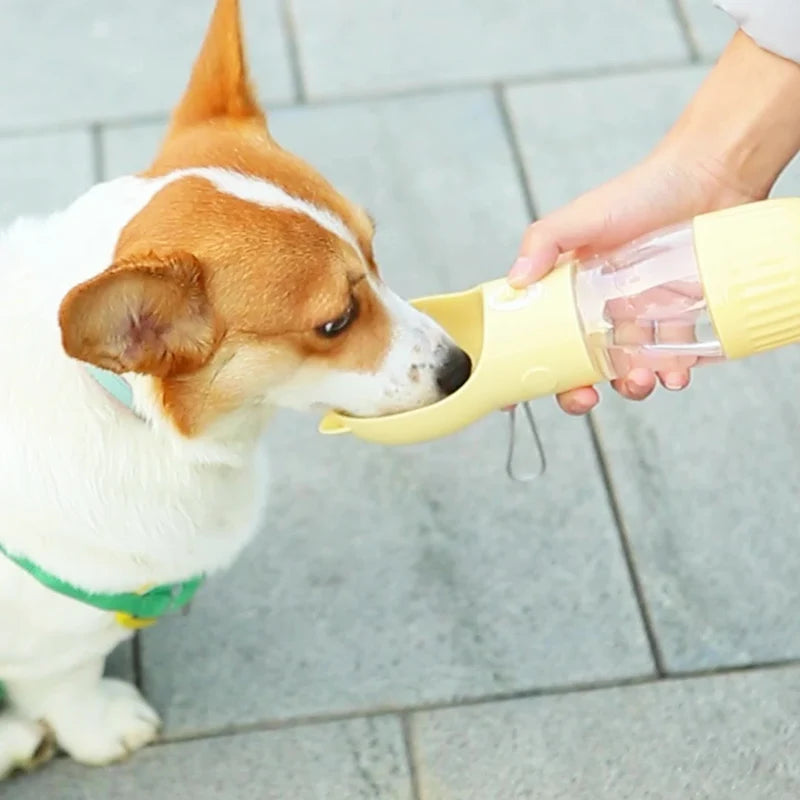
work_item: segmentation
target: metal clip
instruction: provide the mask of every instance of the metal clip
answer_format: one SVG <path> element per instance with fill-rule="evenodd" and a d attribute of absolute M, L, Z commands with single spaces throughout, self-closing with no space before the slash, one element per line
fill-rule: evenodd
<path fill-rule="evenodd" d="M 525 402 L 521 404 L 528 422 L 528 426 L 533 437 L 539 461 L 537 471 L 518 473 L 515 458 L 517 451 L 517 437 L 522 435 L 517 416 L 517 406 L 512 407 L 508 412 L 510 422 L 509 429 L 509 442 L 506 465 L 506 471 L 510 479 L 519 482 L 529 482 L 543 475 L 546 470 L 546 458 L 542 442 L 529 403 Z"/>

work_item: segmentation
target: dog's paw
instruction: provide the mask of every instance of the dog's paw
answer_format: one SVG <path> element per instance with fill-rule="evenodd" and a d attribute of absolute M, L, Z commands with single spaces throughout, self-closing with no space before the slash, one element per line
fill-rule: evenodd
<path fill-rule="evenodd" d="M 55 752 L 55 742 L 51 733 L 44 725 L 30 721 L 9 713 L 1 713 L 0 718 L 0 780 L 17 770 L 29 771 L 50 760 Z"/>
<path fill-rule="evenodd" d="M 60 705 L 57 711 L 48 717 L 59 745 L 75 760 L 88 765 L 102 765 L 121 760 L 157 738 L 161 723 L 157 714 L 145 701 L 133 685 L 113 679 L 104 679 L 96 686 L 91 695 L 74 698 L 74 702 Z"/>

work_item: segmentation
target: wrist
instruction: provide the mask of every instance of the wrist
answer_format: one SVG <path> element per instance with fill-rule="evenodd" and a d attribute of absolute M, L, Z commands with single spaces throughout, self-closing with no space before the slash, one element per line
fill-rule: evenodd
<path fill-rule="evenodd" d="M 704 170 L 719 184 L 720 189 L 746 198 L 759 199 L 767 196 L 779 174 L 800 149 L 800 65 L 762 49 L 740 30 L 734 37 L 682 115 L 660 146 L 670 152 L 672 158 Z"/>

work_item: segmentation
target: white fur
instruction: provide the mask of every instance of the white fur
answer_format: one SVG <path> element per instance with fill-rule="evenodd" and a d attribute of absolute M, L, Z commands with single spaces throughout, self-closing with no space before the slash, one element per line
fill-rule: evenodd
<path fill-rule="evenodd" d="M 267 491 L 266 461 L 258 440 L 271 403 L 281 402 L 281 391 L 299 405 L 332 404 L 363 414 L 435 400 L 434 379 L 410 381 L 411 366 L 431 374 L 447 340 L 443 332 L 377 283 L 374 287 L 393 316 L 394 338 L 383 366 L 375 375 L 300 373 L 266 399 L 265 408 L 211 435 L 188 441 L 160 417 L 145 377 L 132 377 L 136 403 L 148 422 L 117 406 L 77 363 L 62 353 L 57 308 L 68 289 L 108 267 L 121 230 L 166 183 L 190 174 L 207 178 L 222 190 L 267 206 L 300 211 L 359 249 L 343 221 L 264 182 L 220 170 L 181 170 L 159 179 L 122 178 L 96 186 L 66 210 L 45 219 L 21 219 L 0 235 L 0 451 L 0 543 L 75 585 L 95 592 L 124 592 L 216 571 L 229 565 L 255 533 L 264 510 Z M 0 713 L 0 771 L 33 757 L 38 721 L 45 720 L 62 746 L 76 758 L 93 763 L 112 760 L 154 738 L 159 720 L 133 688 L 100 680 L 104 658 L 130 632 L 115 623 L 113 616 L 52 592 L 0 554 L 0 681 L 5 682 L 14 715 Z"/>
<path fill-rule="evenodd" d="M 292 211 L 306 215 L 323 228 L 334 234 L 347 243 L 363 258 L 358 244 L 354 235 L 339 217 L 329 210 L 321 208 L 287 193 L 284 189 L 270 182 L 227 169 L 212 167 L 205 168 L 191 168 L 175 172 L 176 176 L 193 176 L 206 178 L 222 192 L 265 207 Z"/>
<path fill-rule="evenodd" d="M 255 437 L 218 441 L 184 440 L 167 425 L 149 425 L 113 403 L 77 362 L 67 358 L 61 349 L 56 310 L 70 287 L 108 267 L 121 229 L 171 177 L 153 180 L 125 178 L 96 186 L 65 211 L 43 220 L 20 220 L 0 236 L 0 357 L 4 374 L 0 394 L 0 539 L 9 550 L 24 554 L 49 571 L 85 589 L 101 592 L 129 591 L 220 569 L 230 563 L 253 535 L 264 507 L 267 487 L 265 463 Z M 143 702 L 134 689 L 114 690 L 98 680 L 106 654 L 130 633 L 115 622 L 113 616 L 52 592 L 0 555 L 0 680 L 6 684 L 12 709 L 21 718 L 46 720 L 64 748 L 82 760 L 107 760 L 117 756 L 150 740 L 158 727 L 154 715 L 143 721 Z M 11 759 L 10 750 L 27 751 L 31 730 L 0 717 L 0 733 L 5 733 L 8 751 L 0 753 L 0 766 Z"/>

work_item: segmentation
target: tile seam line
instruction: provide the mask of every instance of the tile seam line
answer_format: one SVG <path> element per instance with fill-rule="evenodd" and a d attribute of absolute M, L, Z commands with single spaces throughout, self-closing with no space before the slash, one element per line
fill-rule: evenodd
<path fill-rule="evenodd" d="M 412 715 L 409 713 L 400 713 L 400 719 L 405 755 L 408 768 L 409 779 L 411 796 L 410 800 L 422 800 L 422 788 L 419 773 L 419 761 L 415 745 L 415 740 Z"/>
<path fill-rule="evenodd" d="M 611 466 L 607 458 L 594 414 L 590 412 L 585 420 L 592 445 L 592 449 L 617 534 L 631 589 L 633 593 L 653 664 L 659 677 L 664 677 L 667 672 L 652 613 L 648 603 L 645 589 L 638 570 L 632 544 L 619 497 L 615 487 Z"/>
<path fill-rule="evenodd" d="M 491 90 L 498 84 L 508 88 L 554 84 L 575 80 L 598 80 L 619 76 L 633 76 L 684 69 L 699 65 L 711 66 L 715 59 L 702 59 L 697 65 L 686 59 L 653 62 L 647 64 L 588 70 L 572 70 L 534 75 L 521 75 L 496 77 L 481 81 L 446 82 L 380 91 L 312 97 L 302 102 L 295 100 L 262 101 L 268 112 L 310 108 L 345 107 L 351 105 L 362 105 L 374 102 L 420 98 L 432 96 Z M 0 126 L 0 139 L 31 137 L 78 132 L 95 124 L 104 130 L 115 130 L 154 124 L 165 124 L 170 112 L 162 110 L 130 115 L 79 118 L 67 121 L 15 126 Z"/>
<path fill-rule="evenodd" d="M 292 82 L 296 105 L 305 105 L 308 97 L 305 76 L 302 65 L 298 28 L 292 6 L 292 0 L 280 0 L 280 23 L 283 30 L 286 46 L 288 64 Z"/>
<path fill-rule="evenodd" d="M 686 45 L 689 55 L 691 63 L 695 64 L 700 62 L 702 58 L 701 50 L 687 10 L 684 4 L 684 0 L 669 0 L 673 15 L 680 30 L 680 33 Z"/>
<path fill-rule="evenodd" d="M 436 701 L 395 707 L 389 706 L 347 711 L 300 715 L 283 719 L 212 728 L 202 731 L 166 736 L 154 743 L 154 747 L 248 734 L 270 732 L 345 722 L 353 720 L 389 717 L 402 718 L 405 714 L 412 720 L 415 715 L 507 703 L 522 700 L 553 697 L 565 697 L 619 689 L 677 684 L 688 681 L 728 677 L 743 674 L 756 674 L 800 668 L 800 657 L 739 665 L 729 665 L 704 669 L 676 671 L 660 676 L 654 673 L 515 691 L 454 699 L 450 701 Z"/>

